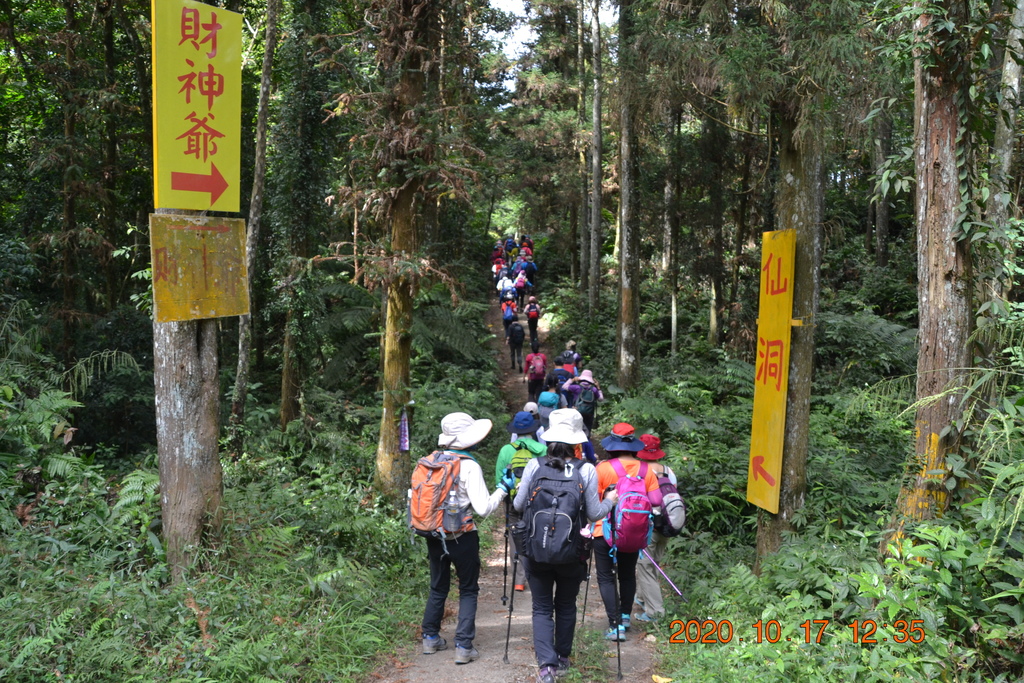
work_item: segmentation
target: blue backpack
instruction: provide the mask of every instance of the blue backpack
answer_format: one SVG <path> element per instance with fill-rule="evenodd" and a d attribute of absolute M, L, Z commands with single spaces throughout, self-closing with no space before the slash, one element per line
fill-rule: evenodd
<path fill-rule="evenodd" d="M 515 314 L 515 310 L 512 305 L 503 306 L 503 320 L 507 321 L 511 321 Z"/>

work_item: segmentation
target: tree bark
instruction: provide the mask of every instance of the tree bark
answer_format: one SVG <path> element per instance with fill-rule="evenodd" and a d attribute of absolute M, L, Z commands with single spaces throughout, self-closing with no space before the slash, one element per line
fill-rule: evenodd
<path fill-rule="evenodd" d="M 174 581 L 180 580 L 193 561 L 204 538 L 219 535 L 222 518 L 222 469 L 218 451 L 219 398 L 217 322 L 214 318 L 180 322 L 154 323 L 154 368 L 155 402 L 163 536 L 167 546 L 167 559 Z M 196 215 L 200 212 L 160 209 L 156 213 Z"/>
<path fill-rule="evenodd" d="M 250 307 L 250 313 L 239 317 L 239 333 L 236 378 L 232 398 L 228 451 L 237 459 L 244 447 L 244 439 L 241 426 L 244 422 L 244 416 L 248 385 L 252 339 L 253 292 L 252 281 L 255 272 L 256 254 L 261 223 L 266 165 L 266 150 L 269 103 L 273 62 L 277 39 L 277 20 L 279 0 L 268 0 L 267 7 L 266 43 L 262 67 L 261 82 L 258 104 L 255 149 L 255 167 L 246 240 L 246 254 Z"/>
<path fill-rule="evenodd" d="M 710 117 L 705 122 L 705 127 L 709 152 L 706 157 L 710 163 L 709 194 L 709 217 L 711 230 L 712 252 L 712 262 L 710 270 L 711 290 L 708 338 L 708 344 L 717 347 L 721 342 L 721 319 L 725 306 L 724 224 L 725 203 L 724 198 L 724 157 L 729 140 L 722 126 Z"/>
<path fill-rule="evenodd" d="M 888 249 L 889 237 L 889 201 L 888 197 L 882 197 L 875 203 L 874 210 L 875 242 L 875 262 L 878 267 L 887 267 L 889 259 Z M 877 173 L 888 157 L 891 152 L 892 136 L 892 122 L 888 114 L 883 111 L 876 120 L 877 128 L 873 146 L 874 164 Z"/>
<path fill-rule="evenodd" d="M 601 41 L 599 15 L 600 0 L 593 0 L 591 28 L 593 56 L 592 60 L 593 82 L 592 110 L 591 167 L 591 181 L 590 258 L 588 300 L 588 310 L 591 316 L 597 313 L 601 279 L 601 257 L 603 234 L 601 213 L 602 201 L 602 139 L 601 116 Z"/>
<path fill-rule="evenodd" d="M 587 291 L 589 287 L 589 250 L 590 238 L 588 228 L 588 186 L 587 145 L 581 140 L 579 144 L 579 180 L 580 198 L 579 205 L 578 282 L 582 291 Z M 585 0 L 577 0 L 576 6 L 577 14 L 577 49 L 576 58 L 577 80 L 577 120 L 578 136 L 582 136 L 586 121 L 585 19 Z"/>
<path fill-rule="evenodd" d="M 639 226 L 635 214 L 635 181 L 637 165 L 636 154 L 635 123 L 636 109 L 633 83 L 639 78 L 639 61 L 634 34 L 633 0 L 620 0 L 619 17 L 619 71 L 621 131 L 620 140 L 620 205 L 619 222 L 620 246 L 619 277 L 620 312 L 620 343 L 618 349 L 617 380 L 620 387 L 626 390 L 634 389 L 639 384 L 640 358 L 639 340 L 640 288 Z"/>
<path fill-rule="evenodd" d="M 384 326 L 382 372 L 383 407 L 376 461 L 376 484 L 381 492 L 396 502 L 400 501 L 408 484 L 409 464 L 400 449 L 400 421 L 402 409 L 410 399 L 410 363 L 414 281 L 409 275 L 392 275 L 387 285 L 387 312 Z M 431 26 L 437 3 L 425 3 L 434 7 L 411 7 L 399 2 L 394 8 L 395 20 L 406 27 L 407 40 L 413 47 L 405 52 L 399 80 L 394 92 L 395 104 L 391 111 L 391 124 L 399 138 L 415 139 L 419 134 L 419 118 L 415 111 L 425 100 L 425 66 L 429 67 L 437 37 Z M 397 258 L 410 258 L 419 247 L 416 225 L 417 202 L 424 185 L 423 176 L 408 177 L 399 172 L 396 182 L 398 188 L 389 210 L 392 254 Z"/>
<path fill-rule="evenodd" d="M 794 277 L 793 317 L 803 321 L 803 325 L 792 328 L 784 442 L 778 515 L 759 510 L 758 518 L 757 551 L 758 560 L 777 551 L 781 546 L 783 532 L 791 530 L 793 516 L 804 504 L 806 489 L 806 467 L 809 438 L 809 423 L 814 344 L 814 322 L 818 307 L 822 242 L 821 229 L 824 201 L 824 172 L 821 152 L 815 141 L 804 141 L 799 146 L 793 137 L 797 122 L 797 113 L 788 107 L 779 112 L 779 181 L 777 201 L 777 222 L 779 230 L 796 229 L 796 247 Z"/>
<path fill-rule="evenodd" d="M 898 502 L 898 518 L 894 526 L 897 540 L 906 521 L 927 519 L 942 515 L 948 504 L 948 493 L 945 484 L 946 455 L 958 449 L 960 431 L 955 425 L 962 417 L 963 384 L 972 359 L 968 343 L 971 329 L 971 256 L 958 215 L 960 166 L 957 161 L 957 137 L 961 112 L 957 105 L 959 69 L 967 68 L 954 36 L 932 26 L 933 15 L 922 13 L 915 23 L 915 32 L 937 55 L 917 55 L 915 66 L 915 166 L 917 185 L 915 207 L 918 247 L 919 349 L 917 372 L 917 398 L 915 455 L 917 472 L 912 485 L 901 490 Z M 953 22 L 961 8 L 953 3 L 939 2 L 947 7 Z M 920 1 L 916 5 L 925 11 L 927 6 Z"/>

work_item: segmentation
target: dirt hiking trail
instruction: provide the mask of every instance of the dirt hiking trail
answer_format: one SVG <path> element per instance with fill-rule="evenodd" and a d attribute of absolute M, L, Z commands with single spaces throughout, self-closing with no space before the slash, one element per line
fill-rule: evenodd
<path fill-rule="evenodd" d="M 493 542 L 489 549 L 482 548 L 482 562 L 476 626 L 477 634 L 474 644 L 480 655 L 479 660 L 463 665 L 454 664 L 454 630 L 458 605 L 457 581 L 454 574 L 440 634 L 448 641 L 448 649 L 431 655 L 423 655 L 419 638 L 399 645 L 396 654 L 364 680 L 376 683 L 437 683 L 460 682 L 487 683 L 528 683 L 536 680 L 537 666 L 532 643 L 532 603 L 529 589 L 515 593 L 508 652 L 509 664 L 503 662 L 509 609 L 501 603 L 503 583 L 504 524 L 497 519 L 491 526 Z M 596 569 L 592 569 L 583 627 L 577 626 L 572 673 L 559 681 L 604 683 L 616 680 L 615 642 L 603 641 L 605 618 L 596 579 Z M 520 371 L 509 369 L 510 359 L 498 306 L 495 300 L 485 317 L 489 330 L 495 335 L 492 343 L 502 373 L 501 388 L 508 409 L 507 420 L 526 403 L 527 389 Z M 623 681 L 630 683 L 650 683 L 655 643 L 647 641 L 641 624 L 636 624 L 629 630 L 626 642 L 621 643 Z M 498 450 L 506 437 L 505 422 L 495 423 L 486 447 Z M 550 359 L 560 350 L 547 348 L 547 321 L 542 317 L 538 326 L 542 352 Z M 510 553 L 507 595 L 512 596 L 512 558 Z M 582 585 L 578 602 L 580 615 L 587 586 Z M 422 613 L 408 616 L 409 621 L 419 623 Z M 490 485 L 493 473 L 484 471 Z M 422 561 L 426 562 L 425 548 L 417 548 L 423 553 Z M 523 350 L 529 354 L 529 337 Z M 424 598 L 428 588 L 423 585 Z M 504 514 L 501 507 L 496 515 Z"/>

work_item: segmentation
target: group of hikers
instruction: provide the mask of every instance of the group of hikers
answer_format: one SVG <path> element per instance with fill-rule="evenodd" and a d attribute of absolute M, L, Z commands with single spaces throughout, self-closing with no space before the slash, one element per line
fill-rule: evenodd
<path fill-rule="evenodd" d="M 524 235 L 519 242 L 511 235 L 495 243 L 490 259 L 490 266 L 495 288 L 499 299 L 505 335 L 505 343 L 509 346 L 511 367 L 522 371 L 524 367 L 523 349 L 526 333 L 522 323 L 525 318 L 529 331 L 532 354 L 536 354 L 539 349 L 538 323 L 542 312 L 535 295 L 537 266 L 533 259 L 534 242 L 529 235 Z"/>
<path fill-rule="evenodd" d="M 659 565 L 668 539 L 680 533 L 685 522 L 685 507 L 657 436 L 637 433 L 632 425 L 620 421 L 600 443 L 605 455 L 599 460 L 591 440 L 597 404 L 604 399 L 598 384 L 570 340 L 550 371 L 537 342 L 523 364 L 514 362 L 529 383 L 529 399 L 506 426 L 511 438 L 498 452 L 492 493 L 473 454 L 491 431 L 492 421 L 454 412 L 442 418 L 437 451 L 419 460 L 413 473 L 409 497 L 409 525 L 426 539 L 430 571 L 430 588 L 421 626 L 423 654 L 433 654 L 449 647 L 440 630 L 453 566 L 459 583 L 459 608 L 454 640 L 456 664 L 468 664 L 480 656 L 473 644 L 480 572 L 479 538 L 474 516 L 487 517 L 505 503 L 506 580 L 510 537 L 513 551 L 511 596 L 501 596 L 510 606 L 505 658 L 508 663 L 508 637 L 515 594 L 529 587 L 532 597 L 532 628 L 539 683 L 550 683 L 570 671 L 580 585 L 589 579 L 593 562 L 608 624 L 605 638 L 618 644 L 625 641 L 632 621 L 652 622 L 665 614 L 658 573 L 668 579 Z M 532 242 L 525 236 L 521 242 L 506 240 L 495 247 L 501 259 L 532 255 Z M 531 323 L 531 341 L 537 339 Z"/>

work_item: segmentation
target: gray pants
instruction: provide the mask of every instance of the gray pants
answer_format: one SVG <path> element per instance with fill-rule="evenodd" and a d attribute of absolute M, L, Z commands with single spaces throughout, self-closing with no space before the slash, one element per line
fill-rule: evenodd
<path fill-rule="evenodd" d="M 664 615 L 664 605 L 661 591 L 659 571 L 650 560 L 642 552 L 636 568 L 636 596 L 644 605 L 644 610 L 650 617 L 660 617 Z M 645 550 L 655 562 L 661 565 L 668 539 L 656 531 L 654 531 L 651 544 Z"/>

